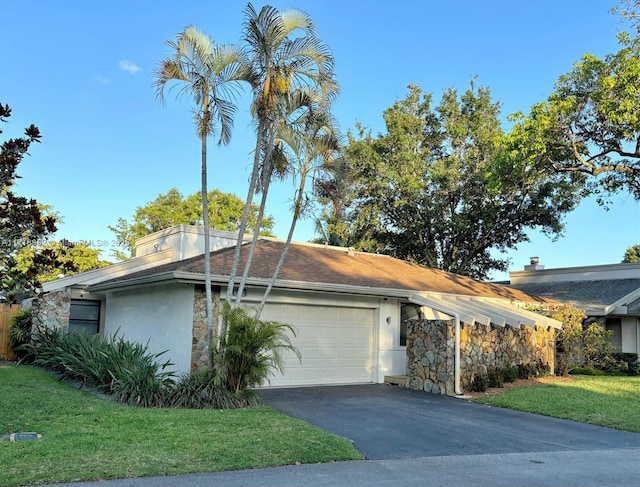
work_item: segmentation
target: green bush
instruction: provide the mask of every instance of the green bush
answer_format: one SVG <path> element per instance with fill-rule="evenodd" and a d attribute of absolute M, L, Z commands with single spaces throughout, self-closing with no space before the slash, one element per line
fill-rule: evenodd
<path fill-rule="evenodd" d="M 551 371 L 550 365 L 544 363 L 540 360 L 539 360 L 536 366 L 536 370 L 535 374 L 539 377 L 547 377 L 550 375 Z"/>
<path fill-rule="evenodd" d="M 97 335 L 86 335 L 45 328 L 38 330 L 31 342 L 20 347 L 25 353 L 25 360 L 36 365 L 58 373 L 62 378 L 78 382 L 84 386 L 112 396 L 117 400 L 129 404 L 150 407 L 163 405 L 169 391 L 174 384 L 174 373 L 164 370 L 172 364 L 168 361 L 161 363 L 157 360 L 166 352 L 152 354 L 148 352 L 148 346 L 126 341 L 116 336 L 104 339 Z"/>
<path fill-rule="evenodd" d="M 470 388 L 474 392 L 485 392 L 487 388 L 488 382 L 487 376 L 482 374 L 478 374 L 473 377 Z"/>
<path fill-rule="evenodd" d="M 512 383 L 513 382 L 518 378 L 518 374 L 519 370 L 518 367 L 512 365 L 508 365 L 503 369 L 502 373 L 504 382 Z"/>
<path fill-rule="evenodd" d="M 21 347 L 31 341 L 32 327 L 31 308 L 24 308 L 11 318 L 9 325 L 9 344 L 19 358 L 24 358 L 25 352 Z"/>
<path fill-rule="evenodd" d="M 569 374 L 574 375 L 602 376 L 607 374 L 603 371 L 589 366 L 574 366 L 569 368 Z"/>
<path fill-rule="evenodd" d="M 500 388 L 504 387 L 504 381 L 501 369 L 493 369 L 488 371 L 487 380 L 488 387 L 496 388 Z"/>
<path fill-rule="evenodd" d="M 518 370 L 518 377 L 521 379 L 528 379 L 531 377 L 536 375 L 536 369 L 535 365 L 531 364 L 519 364 L 517 368 Z"/>
<path fill-rule="evenodd" d="M 195 371 L 191 373 L 182 375 L 171 390 L 167 400 L 167 405 L 171 407 L 178 407 L 194 409 L 203 409 L 207 408 L 224 409 L 232 409 L 257 405 L 259 402 L 257 396 L 251 391 L 245 391 L 241 393 L 234 393 L 223 387 L 216 385 L 215 375 L 207 371 Z"/>
<path fill-rule="evenodd" d="M 569 373 L 569 367 L 567 363 L 564 359 L 559 359 L 558 363 L 556 364 L 555 373 L 557 376 L 561 376 L 566 377 Z"/>
<path fill-rule="evenodd" d="M 223 302 L 221 318 L 227 324 L 227 333 L 220 338 L 220 345 L 218 349 L 213 348 L 213 360 L 216 385 L 220 385 L 235 393 L 239 393 L 268 381 L 270 375 L 274 370 L 283 371 L 284 363 L 282 352 L 289 351 L 295 353 L 300 360 L 300 355 L 298 351 L 292 344 L 289 334 L 296 336 L 292 325 L 271 321 L 262 321 L 251 315 L 250 311 L 243 308 L 232 308 L 229 303 Z"/>
<path fill-rule="evenodd" d="M 640 375 L 640 362 L 638 354 L 634 353 L 619 353 L 614 356 L 620 362 L 624 362 L 626 365 L 626 373 L 629 375 Z"/>

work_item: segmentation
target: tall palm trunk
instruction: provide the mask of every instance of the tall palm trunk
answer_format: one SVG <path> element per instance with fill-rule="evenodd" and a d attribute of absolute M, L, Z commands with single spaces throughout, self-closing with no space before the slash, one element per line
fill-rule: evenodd
<path fill-rule="evenodd" d="M 266 125 L 264 121 L 260 120 L 257 131 L 258 137 L 255 150 L 253 168 L 246 200 L 241 221 L 238 230 L 238 238 L 235 249 L 227 288 L 226 301 L 231 303 L 238 269 L 244 234 L 246 231 L 247 223 L 257 184 L 262 143 L 262 134 Z M 226 325 L 223 321 L 220 331 L 222 337 L 226 332 Z M 256 228 L 260 227 L 256 223 Z"/>
<path fill-rule="evenodd" d="M 269 189 L 273 174 L 272 156 L 273 152 L 273 148 L 275 141 L 275 131 L 269 137 L 264 156 L 262 183 L 261 187 L 262 193 L 261 201 L 256 219 L 256 223 L 245 266 L 236 296 L 235 305 L 239 306 L 241 302 L 242 296 L 246 283 L 252 262 L 259 234 L 259 230 L 261 226 L 266 205 Z"/>
<path fill-rule="evenodd" d="M 266 303 L 268 297 L 275 283 L 286 258 L 286 255 L 290 246 L 297 222 L 300 216 L 302 209 L 302 199 L 304 195 L 304 189 L 305 187 L 307 174 L 305 173 L 301 174 L 301 179 L 294 204 L 294 210 L 289 230 L 285 244 L 276 267 L 267 287 L 256 313 L 256 318 L 259 319 Z"/>
<path fill-rule="evenodd" d="M 207 342 L 208 346 L 207 361 L 209 370 L 213 372 L 212 346 L 214 333 L 213 306 L 211 283 L 210 248 L 210 230 L 208 200 L 207 179 L 207 148 L 206 135 L 202 135 L 202 140 L 201 155 L 202 159 L 201 182 L 201 189 L 203 216 L 204 234 L 204 263 L 205 285 L 206 308 L 207 322 Z"/>

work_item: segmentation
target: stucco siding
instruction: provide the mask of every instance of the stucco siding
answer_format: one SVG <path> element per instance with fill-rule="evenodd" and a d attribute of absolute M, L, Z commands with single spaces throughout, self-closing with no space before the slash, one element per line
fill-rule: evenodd
<path fill-rule="evenodd" d="M 193 285 L 179 283 L 113 292 L 107 293 L 104 331 L 107 336 L 116 333 L 128 340 L 143 343 L 149 342 L 149 351 L 153 353 L 168 351 L 160 358 L 173 362 L 172 370 L 179 372 L 186 372 L 190 371 L 191 356 L 194 291 Z"/>

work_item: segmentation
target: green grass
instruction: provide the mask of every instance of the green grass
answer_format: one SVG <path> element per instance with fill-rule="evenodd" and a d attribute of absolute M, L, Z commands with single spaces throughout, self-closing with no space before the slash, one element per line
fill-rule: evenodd
<path fill-rule="evenodd" d="M 581 376 L 571 381 L 561 381 L 512 389 L 500 395 L 480 399 L 479 401 L 486 404 L 529 412 L 640 433 L 640 377 Z"/>
<path fill-rule="evenodd" d="M 0 366 L 0 434 L 23 431 L 34 431 L 43 435 L 41 440 L 16 442 L 0 441 L 0 486 L 5 486 L 131 477 L 170 475 L 263 467 L 289 464 L 361 459 L 360 455 L 349 441 L 265 407 L 229 410 L 143 409 L 102 400 L 87 392 L 74 389 L 39 369 L 27 366 Z"/>

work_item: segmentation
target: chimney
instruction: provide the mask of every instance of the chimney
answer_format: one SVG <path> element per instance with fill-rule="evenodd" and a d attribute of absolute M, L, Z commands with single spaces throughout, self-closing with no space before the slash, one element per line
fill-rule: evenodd
<path fill-rule="evenodd" d="M 540 264 L 539 261 L 539 257 L 535 256 L 534 256 L 530 258 L 530 264 L 524 266 L 524 270 L 527 271 L 534 271 L 541 270 L 545 268 L 545 266 Z"/>

